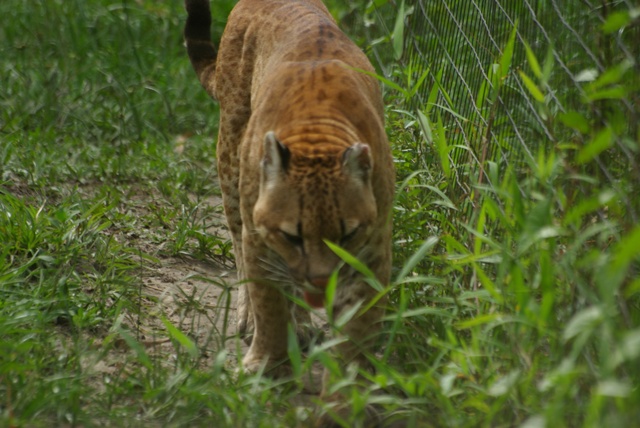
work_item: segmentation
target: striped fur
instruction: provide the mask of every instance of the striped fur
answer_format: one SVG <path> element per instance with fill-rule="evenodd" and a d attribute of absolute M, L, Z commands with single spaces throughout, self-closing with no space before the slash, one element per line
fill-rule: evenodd
<path fill-rule="evenodd" d="M 298 322 L 299 326 L 309 321 L 308 312 L 292 310 L 290 301 L 282 293 L 291 287 L 312 306 L 322 305 L 328 277 L 339 268 L 339 279 L 332 312 L 337 317 L 355 305 L 367 305 L 377 293 L 358 273 L 346 266 L 341 267 L 340 259 L 325 245 L 325 239 L 337 243 L 369 265 L 381 284 L 388 284 L 391 268 L 391 211 L 395 179 L 390 147 L 385 133 L 381 91 L 376 79 L 360 71 L 375 72 L 363 52 L 342 33 L 320 0 L 240 0 L 230 15 L 217 52 L 210 39 L 211 18 L 207 0 L 186 0 L 188 16 L 185 32 L 188 55 L 202 85 L 220 104 L 220 126 L 217 146 L 218 170 L 227 220 L 232 236 L 240 278 L 247 286 L 240 292 L 239 310 L 239 330 L 255 329 L 251 346 L 243 361 L 245 369 L 258 370 L 265 360 L 270 368 L 287 357 L 287 323 Z M 384 297 L 367 312 L 351 319 L 340 333 L 351 339 L 338 345 L 337 352 L 345 362 L 367 363 L 363 353 L 369 348 L 378 329 L 385 302 Z"/>

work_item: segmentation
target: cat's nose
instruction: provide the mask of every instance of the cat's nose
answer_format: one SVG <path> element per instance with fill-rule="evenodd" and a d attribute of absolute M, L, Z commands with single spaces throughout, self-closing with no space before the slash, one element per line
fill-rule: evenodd
<path fill-rule="evenodd" d="M 319 308 L 323 306 L 325 297 L 325 290 L 328 283 L 328 276 L 317 276 L 308 279 L 308 284 L 306 288 L 303 293 L 304 300 L 312 307 Z"/>
<path fill-rule="evenodd" d="M 318 277 L 312 278 L 308 281 L 315 287 L 321 289 L 325 289 L 327 285 L 329 278 L 325 276 L 321 276 L 323 277 Z"/>

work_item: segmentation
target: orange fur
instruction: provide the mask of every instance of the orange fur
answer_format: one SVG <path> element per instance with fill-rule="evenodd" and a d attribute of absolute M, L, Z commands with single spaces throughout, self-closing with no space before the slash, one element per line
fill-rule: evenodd
<path fill-rule="evenodd" d="M 281 291 L 289 284 L 306 293 L 311 304 L 321 301 L 327 279 L 341 261 L 324 243 L 325 239 L 337 243 L 369 265 L 381 283 L 388 284 L 391 267 L 391 211 L 395 179 L 390 147 L 384 130 L 383 107 L 379 82 L 359 70 L 374 71 L 366 56 L 339 29 L 323 4 L 316 0 L 240 0 L 230 15 L 217 53 L 209 38 L 210 17 L 207 0 L 186 0 L 189 16 L 185 33 L 190 58 L 203 86 L 220 103 L 221 111 L 218 145 L 218 167 L 226 215 L 232 235 L 240 278 L 249 280 L 239 305 L 239 326 L 242 331 L 253 321 L 255 331 L 251 346 L 243 361 L 246 369 L 255 370 L 265 361 L 270 366 L 287 357 L 287 322 L 308 321 L 306 312 L 296 310 L 297 315 L 292 320 L 290 303 Z M 361 352 L 369 346 L 383 313 L 384 298 L 367 312 L 349 321 L 342 332 L 351 339 L 340 345 L 338 352 L 345 362 L 365 362 Z M 367 304 L 377 293 L 350 267 L 342 267 L 333 307 L 336 317 L 355 304 Z"/>

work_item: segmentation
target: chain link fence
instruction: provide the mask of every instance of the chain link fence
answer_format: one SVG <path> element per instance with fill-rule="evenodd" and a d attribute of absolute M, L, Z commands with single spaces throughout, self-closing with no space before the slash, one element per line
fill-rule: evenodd
<path fill-rule="evenodd" d="M 509 169 L 520 175 L 528 174 L 540 154 L 572 146 L 577 157 L 564 159 L 568 166 L 608 184 L 621 198 L 629 224 L 637 223 L 640 212 L 640 125 L 640 102 L 638 91 L 640 84 L 640 5 L 628 0 L 576 1 L 544 0 L 411 0 L 399 2 L 374 1 L 372 36 L 374 53 L 384 73 L 389 72 L 384 67 L 392 55 L 413 77 L 413 82 L 426 79 L 403 108 L 417 113 L 417 118 L 435 115 L 440 118 L 450 148 L 448 155 L 452 168 L 447 191 L 469 219 L 476 201 L 473 186 L 492 186 L 491 177 L 486 171 L 490 166 L 502 172 Z M 637 90 L 624 93 L 618 83 L 622 76 Z M 581 167 L 580 155 L 594 161 Z M 385 37 L 391 43 L 375 45 Z M 587 129 L 588 123 L 597 125 Z"/>

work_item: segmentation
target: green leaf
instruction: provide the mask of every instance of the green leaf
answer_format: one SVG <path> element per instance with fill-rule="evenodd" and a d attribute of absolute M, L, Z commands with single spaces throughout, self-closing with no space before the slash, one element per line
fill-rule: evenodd
<path fill-rule="evenodd" d="M 609 126 L 602 130 L 589 142 L 582 148 L 580 150 L 577 155 L 577 163 L 583 164 L 588 162 L 608 148 L 611 147 L 614 141 L 614 135 L 612 130 Z"/>
<path fill-rule="evenodd" d="M 339 329 L 343 328 L 348 322 L 354 318 L 359 310 L 360 310 L 363 303 L 362 301 L 358 301 L 357 303 L 348 307 L 344 311 L 340 313 L 339 317 L 334 322 L 335 326 Z"/>
<path fill-rule="evenodd" d="M 518 71 L 519 74 L 523 82 L 531 95 L 532 95 L 534 99 L 540 102 L 544 102 L 545 99 L 543 94 L 532 79 L 530 79 L 523 71 Z"/>
<path fill-rule="evenodd" d="M 404 44 L 404 29 L 405 9 L 404 0 L 400 4 L 400 6 L 397 14 L 392 37 L 392 44 L 394 52 L 394 56 L 397 61 L 402 57 Z"/>
<path fill-rule="evenodd" d="M 598 100 L 609 99 L 618 100 L 623 98 L 628 95 L 627 89 L 621 86 L 615 86 L 588 94 L 586 98 L 590 101 L 594 101 Z"/>
<path fill-rule="evenodd" d="M 487 212 L 487 204 L 483 204 L 479 212 L 477 219 L 477 223 L 475 227 L 474 233 L 475 235 L 473 251 L 476 255 L 481 253 L 482 248 L 484 241 L 485 235 L 484 237 Z"/>
<path fill-rule="evenodd" d="M 541 68 L 537 59 L 534 53 L 530 47 L 525 41 L 524 44 L 526 54 L 529 66 L 534 75 L 537 79 L 541 79 L 543 77 Z"/>
<path fill-rule="evenodd" d="M 504 315 L 500 313 L 492 313 L 490 314 L 480 315 L 471 319 L 464 321 L 456 323 L 455 327 L 460 330 L 468 329 L 474 327 L 491 323 L 498 321 L 498 322 L 503 321 Z"/>
<path fill-rule="evenodd" d="M 425 109 L 427 114 L 431 112 L 432 107 L 437 104 L 436 103 L 438 97 L 439 91 L 439 85 L 435 84 L 433 84 L 431 89 L 427 100 L 427 104 Z"/>
<path fill-rule="evenodd" d="M 438 238 L 433 236 L 425 240 L 420 247 L 409 259 L 404 265 L 401 270 L 395 282 L 399 283 L 403 281 L 410 272 L 414 269 L 416 265 L 422 261 L 427 253 L 431 251 L 438 241 Z"/>
<path fill-rule="evenodd" d="M 302 362 L 301 351 L 299 346 L 297 337 L 295 329 L 293 324 L 289 323 L 287 326 L 288 335 L 287 346 L 287 351 L 293 372 L 294 376 L 297 378 L 300 374 L 302 370 Z"/>
<path fill-rule="evenodd" d="M 332 318 L 333 304 L 338 281 L 337 282 L 338 274 L 338 269 L 335 269 L 329 278 L 325 293 L 325 305 L 328 317 Z"/>
<path fill-rule="evenodd" d="M 633 261 L 640 259 L 640 226 L 636 226 L 631 232 L 626 234 L 616 245 L 614 251 L 613 268 L 620 270 L 626 270 Z"/>
<path fill-rule="evenodd" d="M 551 76 L 553 70 L 554 60 L 554 50 L 552 46 L 549 46 L 545 59 L 542 70 L 542 82 L 548 82 Z"/>
<path fill-rule="evenodd" d="M 432 202 L 433 205 L 438 205 L 446 207 L 453 210 L 458 210 L 456 206 L 452 202 L 443 191 L 431 185 L 421 184 L 413 186 L 415 187 L 426 188 L 438 195 L 442 199 L 434 199 Z"/>
<path fill-rule="evenodd" d="M 401 318 L 423 317 L 426 315 L 431 315 L 439 317 L 449 318 L 453 318 L 454 316 L 452 313 L 446 310 L 437 308 L 429 307 L 423 307 L 410 310 L 406 310 L 401 313 Z M 397 316 L 396 312 L 386 315 L 385 319 L 390 320 L 394 320 Z"/>
<path fill-rule="evenodd" d="M 432 131 L 431 124 L 427 116 L 422 111 L 418 110 L 417 111 L 418 122 L 428 143 L 433 143 L 436 147 L 441 165 L 446 176 L 449 177 L 451 172 L 451 166 L 449 156 L 449 147 L 447 143 L 444 126 L 439 113 L 438 112 L 437 132 L 435 138 Z"/>
<path fill-rule="evenodd" d="M 448 93 L 446 89 L 442 83 L 444 78 L 444 65 L 440 70 L 436 76 L 435 83 L 437 86 L 440 93 L 445 100 L 448 105 L 456 105 Z M 441 107 L 444 111 L 445 110 L 461 120 L 467 121 L 467 119 L 461 116 L 453 110 L 447 108 Z"/>
<path fill-rule="evenodd" d="M 600 307 L 594 306 L 582 310 L 573 316 L 567 325 L 563 333 L 563 339 L 565 342 L 582 333 L 593 331 L 598 324 L 602 321 L 604 316 Z"/>
<path fill-rule="evenodd" d="M 492 384 L 487 391 L 489 395 L 496 397 L 501 396 L 506 394 L 515 386 L 517 382 L 520 377 L 520 370 L 516 369 L 506 375 L 502 377 Z"/>
<path fill-rule="evenodd" d="M 575 222 L 579 225 L 583 223 L 584 217 L 610 202 L 615 197 L 615 193 L 610 190 L 606 190 L 595 196 L 582 200 L 568 210 L 563 220 L 563 225 L 569 225 Z"/>
<path fill-rule="evenodd" d="M 628 298 L 637 294 L 640 294 L 640 277 L 631 280 L 631 282 L 626 286 L 625 287 L 624 291 L 624 295 L 627 299 Z"/>
<path fill-rule="evenodd" d="M 410 98 L 410 93 L 404 88 L 391 80 L 384 77 L 376 73 L 354 67 L 346 67 L 360 73 L 373 77 L 392 89 L 393 89 L 404 95 L 406 98 Z"/>
<path fill-rule="evenodd" d="M 611 13 L 604 22 L 601 27 L 602 31 L 606 34 L 612 33 L 626 26 L 631 22 L 631 18 L 629 10 L 624 10 Z"/>
<path fill-rule="evenodd" d="M 339 257 L 346 263 L 362 274 L 366 277 L 376 279 L 375 274 L 365 265 L 361 262 L 354 256 L 339 246 L 329 241 L 325 240 L 325 244 Z"/>
<path fill-rule="evenodd" d="M 627 382 L 612 379 L 610 380 L 605 380 L 601 382 L 597 385 L 596 392 L 599 395 L 611 397 L 616 397 L 623 398 L 629 396 L 636 387 L 633 387 Z"/>
<path fill-rule="evenodd" d="M 584 117 L 581 113 L 574 111 L 566 111 L 568 112 L 558 114 L 558 117 L 562 123 L 569 127 L 579 131 L 583 134 L 589 133 L 590 129 L 590 124 L 586 117 Z"/>
<path fill-rule="evenodd" d="M 434 141 L 437 148 L 440 162 L 446 177 L 451 178 L 452 169 L 451 166 L 451 161 L 449 157 L 450 150 L 451 150 L 447 142 L 445 128 L 440 111 L 438 111 L 438 119 L 436 125 L 437 132 L 436 137 Z"/>
<path fill-rule="evenodd" d="M 153 369 L 153 365 L 150 359 L 143 346 L 125 330 L 119 327 L 115 330 L 123 339 L 127 344 L 136 354 L 139 362 L 149 370 Z"/>
<path fill-rule="evenodd" d="M 418 79 L 409 92 L 410 97 L 412 97 L 418 92 L 425 80 L 427 76 L 428 76 L 430 72 L 430 68 L 426 69 L 423 73 Z"/>
<path fill-rule="evenodd" d="M 585 87 L 585 91 L 592 92 L 600 88 L 610 85 L 615 84 L 620 82 L 627 71 L 633 68 L 634 64 L 630 59 L 624 59 L 623 61 L 607 70 L 599 76 L 596 80 L 589 84 Z"/>
<path fill-rule="evenodd" d="M 417 111 L 418 122 L 427 142 L 427 143 L 431 144 L 433 141 L 433 135 L 429 121 L 428 117 L 420 110 Z"/>
<path fill-rule="evenodd" d="M 500 62 L 500 77 L 503 78 L 507 76 L 509 72 L 511 66 L 515 44 L 515 40 L 517 32 L 517 22 L 513 28 L 507 43 L 503 50 L 502 55 Z"/>
<path fill-rule="evenodd" d="M 621 364 L 625 362 L 631 362 L 638 359 L 640 356 L 640 329 L 635 329 L 624 334 L 615 351 L 611 363 L 613 369 L 617 368 Z"/>
<path fill-rule="evenodd" d="M 473 268 L 479 280 L 482 285 L 491 295 L 498 303 L 503 303 L 503 297 L 502 297 L 490 276 L 485 273 L 478 263 L 472 263 Z"/>
<path fill-rule="evenodd" d="M 476 106 L 479 110 L 490 106 L 485 106 L 485 102 L 490 92 L 491 85 L 490 80 L 483 79 L 479 89 L 478 89 L 476 98 L 475 102 Z"/>
<path fill-rule="evenodd" d="M 166 318 L 162 317 L 161 320 L 167 329 L 168 333 L 171 338 L 179 343 L 182 347 L 186 349 L 189 354 L 192 358 L 198 358 L 198 350 L 194 342 L 188 337 L 178 329 Z"/>

